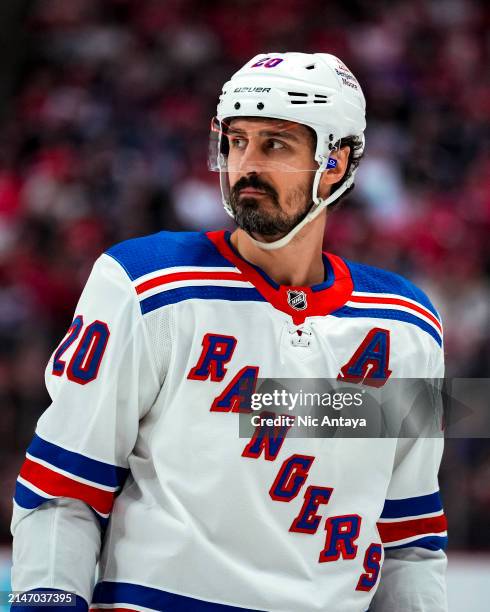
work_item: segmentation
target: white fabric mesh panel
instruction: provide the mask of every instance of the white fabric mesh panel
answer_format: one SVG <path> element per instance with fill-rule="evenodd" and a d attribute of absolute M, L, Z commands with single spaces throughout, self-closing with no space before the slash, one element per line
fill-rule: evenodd
<path fill-rule="evenodd" d="M 145 315 L 145 320 L 150 348 L 154 356 L 155 364 L 161 384 L 163 384 L 169 365 L 171 353 L 172 327 L 173 313 L 171 308 L 158 309 L 152 313 Z"/>

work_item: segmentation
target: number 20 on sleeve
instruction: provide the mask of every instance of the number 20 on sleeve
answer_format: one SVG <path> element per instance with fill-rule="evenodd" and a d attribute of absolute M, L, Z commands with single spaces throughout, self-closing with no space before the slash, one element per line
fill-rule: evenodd
<path fill-rule="evenodd" d="M 97 376 L 110 334 L 107 324 L 101 321 L 97 320 L 86 326 L 67 367 L 65 362 L 62 358 L 64 354 L 73 343 L 77 341 L 84 326 L 83 315 L 76 315 L 65 337 L 55 352 L 53 358 L 52 374 L 56 376 L 62 376 L 65 372 L 69 380 L 83 385 L 94 380 Z"/>

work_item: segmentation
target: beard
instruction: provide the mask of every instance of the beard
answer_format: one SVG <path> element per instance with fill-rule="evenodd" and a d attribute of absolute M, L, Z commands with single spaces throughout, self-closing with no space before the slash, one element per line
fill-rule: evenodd
<path fill-rule="evenodd" d="M 234 215 L 235 220 L 238 226 L 250 235 L 255 234 L 266 237 L 274 237 L 286 235 L 299 223 L 305 218 L 312 205 L 311 197 L 312 181 L 308 184 L 290 191 L 286 197 L 285 204 L 292 209 L 297 209 L 300 204 L 300 210 L 291 216 L 285 213 L 280 205 L 278 194 L 274 188 L 261 180 L 258 176 L 252 175 L 248 177 L 242 177 L 233 187 L 230 192 L 229 203 Z M 258 198 L 251 196 L 240 197 L 240 191 L 246 188 L 251 188 L 263 191 L 265 195 Z M 272 206 L 272 210 L 260 203 L 260 199 L 268 199 Z"/>

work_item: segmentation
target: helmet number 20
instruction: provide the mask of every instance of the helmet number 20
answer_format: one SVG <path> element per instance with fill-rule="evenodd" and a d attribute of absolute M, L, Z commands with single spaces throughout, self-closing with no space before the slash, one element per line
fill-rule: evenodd
<path fill-rule="evenodd" d="M 251 68 L 259 67 L 270 68 L 276 67 L 278 65 L 282 62 L 285 61 L 281 58 L 274 58 L 266 57 L 261 59 L 251 66 Z"/>

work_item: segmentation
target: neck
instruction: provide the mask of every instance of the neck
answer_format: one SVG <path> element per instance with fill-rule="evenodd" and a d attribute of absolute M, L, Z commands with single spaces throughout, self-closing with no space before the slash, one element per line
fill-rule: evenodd
<path fill-rule="evenodd" d="M 278 284 L 297 287 L 314 285 L 324 281 L 324 266 L 322 256 L 322 248 L 326 216 L 324 212 L 308 224 L 285 246 L 276 250 L 266 250 L 262 249 L 252 242 L 246 232 L 240 229 L 235 230 L 231 236 L 231 243 L 244 259 L 259 267 Z"/>

